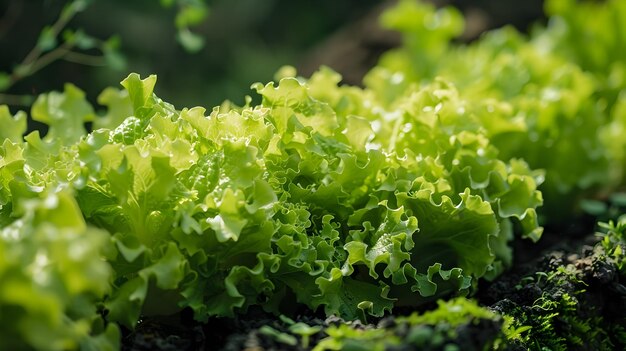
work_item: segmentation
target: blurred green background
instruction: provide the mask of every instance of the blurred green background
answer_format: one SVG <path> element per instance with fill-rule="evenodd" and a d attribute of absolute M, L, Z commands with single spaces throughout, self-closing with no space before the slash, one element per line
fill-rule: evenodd
<path fill-rule="evenodd" d="M 105 86 L 116 86 L 130 72 L 137 72 L 144 76 L 157 73 L 159 80 L 156 91 L 159 96 L 179 107 L 200 105 L 210 107 L 229 99 L 241 105 L 246 94 L 253 94 L 249 88 L 252 82 L 272 80 L 275 72 L 283 65 L 293 65 L 305 76 L 324 63 L 343 74 L 346 83 L 358 84 L 363 74 L 374 64 L 381 53 L 400 43 L 398 37 L 377 27 L 377 16 L 394 1 L 359 0 L 207 0 L 208 16 L 199 24 L 191 27 L 192 31 L 204 39 L 205 45 L 199 52 L 189 53 L 176 40 L 176 6 L 163 6 L 163 0 L 92 0 L 84 11 L 79 13 L 68 23 L 67 28 L 84 30 L 88 35 L 104 40 L 116 35 L 120 43 L 119 51 L 124 63 L 93 66 L 60 60 L 56 61 L 31 76 L 21 80 L 4 92 L 5 96 L 32 96 L 51 90 L 62 90 L 64 82 L 71 82 L 83 89 L 92 102 Z M 37 42 L 42 28 L 55 22 L 67 0 L 0 0 L 0 72 L 12 72 Z M 541 16 L 542 0 L 532 0 L 522 2 L 507 0 L 434 1 L 440 5 L 451 3 L 463 10 L 469 20 L 463 40 L 470 40 L 486 29 L 512 23 L 522 30 Z M 83 53 L 99 55 L 98 50 L 90 49 Z M 12 111 L 29 106 L 11 106 Z"/>

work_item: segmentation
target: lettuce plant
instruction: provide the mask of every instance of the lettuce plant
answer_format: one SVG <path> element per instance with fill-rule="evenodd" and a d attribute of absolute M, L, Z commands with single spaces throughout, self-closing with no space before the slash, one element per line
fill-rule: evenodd
<path fill-rule="evenodd" d="M 68 190 L 57 192 L 42 192 L 40 197 L 23 198 L 13 203 L 12 218 L 3 215 L 0 233 L 0 279 L 2 286 L 0 293 L 0 337 L 2 350 L 23 350 L 33 348 L 37 350 L 66 350 L 70 349 L 97 350 L 117 350 L 119 342 L 118 326 L 103 323 L 101 301 L 111 290 L 110 282 L 111 268 L 101 257 L 108 246 L 109 235 L 104 231 L 87 227 L 75 201 Z"/>
<path fill-rule="evenodd" d="M 404 34 L 404 46 L 386 53 L 378 66 L 364 79 L 367 86 L 377 90 L 391 102 L 401 96 L 401 92 L 412 85 L 423 85 L 439 76 L 455 84 L 464 99 L 480 101 L 490 112 L 482 124 L 491 142 L 500 150 L 499 159 L 522 158 L 532 167 L 546 170 L 546 179 L 541 188 L 547 203 L 544 209 L 548 222 L 555 223 L 565 220 L 581 197 L 612 189 L 620 184 L 623 172 L 624 146 L 620 133 L 624 130 L 623 99 L 619 92 L 624 89 L 623 64 L 619 49 L 613 50 L 624 30 L 616 27 L 626 19 L 623 2 L 610 1 L 602 5 L 587 4 L 575 6 L 573 1 L 547 1 L 547 8 L 554 16 L 548 29 L 538 30 L 529 38 L 508 27 L 487 33 L 474 43 L 463 45 L 453 44 L 452 39 L 463 31 L 462 18 L 454 8 L 444 8 L 435 10 L 433 6 L 410 0 L 404 0 L 382 17 L 383 24 Z M 581 45 L 579 41 L 581 36 L 590 38 L 597 50 Z M 602 62 L 593 65 L 592 55 Z M 600 67 L 611 67 L 609 72 Z"/>
<path fill-rule="evenodd" d="M 108 319 L 133 327 L 140 314 L 170 314 L 185 306 L 191 307 L 200 321 L 212 316 L 228 316 L 257 304 L 269 311 L 290 311 L 293 301 L 350 319 L 372 315 L 381 316 L 395 305 L 417 305 L 448 294 L 467 293 L 477 278 L 496 276 L 512 259 L 507 244 L 517 224 L 522 235 L 537 239 L 540 233 L 534 209 L 542 202 L 536 187 L 536 175 L 522 160 L 500 161 L 473 112 L 487 111 L 460 98 L 456 89 L 442 80 L 409 93 L 394 106 L 382 106 L 371 91 L 337 85 L 339 77 L 329 70 L 322 70 L 305 83 L 289 77 L 277 84 L 254 85 L 263 103 L 238 107 L 227 104 L 213 109 L 208 115 L 202 107 L 178 110 L 152 94 L 157 77 L 142 79 L 134 73 L 122 82 L 125 91 L 106 90 L 99 100 L 109 107 L 106 115 L 97 117 L 79 89 L 68 84 L 64 92 L 42 95 L 32 108 L 32 118 L 50 125 L 44 138 L 36 131 L 22 138 L 24 114 L 3 114 L 10 128 L 3 149 L 3 222 L 9 222 L 20 215 L 17 206 L 23 199 L 68 195 L 90 225 L 108 231 L 112 248 L 103 253 L 112 272 L 110 292 L 103 301 Z M 92 120 L 96 130 L 87 135 L 82 124 Z M 362 101 L 341 103 L 358 97 Z"/>

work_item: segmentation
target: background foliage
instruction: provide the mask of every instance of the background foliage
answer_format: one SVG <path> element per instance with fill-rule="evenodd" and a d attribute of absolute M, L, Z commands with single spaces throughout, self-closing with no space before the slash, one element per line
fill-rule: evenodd
<path fill-rule="evenodd" d="M 164 7 L 158 1 L 148 0 L 129 1 L 119 0 L 105 1 L 93 0 L 69 24 L 68 28 L 79 28 L 96 38 L 105 39 L 116 36 L 119 40 L 119 50 L 126 62 L 106 62 L 105 66 L 92 66 L 60 61 L 54 63 L 44 71 L 21 82 L 9 91 L 13 94 L 35 94 L 62 88 L 62 82 L 70 82 L 82 87 L 93 102 L 103 86 L 115 86 L 131 71 L 144 75 L 158 73 L 161 83 L 159 93 L 178 105 L 216 105 L 228 98 L 239 99 L 250 92 L 250 81 L 269 81 L 280 66 L 301 61 L 311 48 L 342 27 L 358 19 L 380 2 L 372 0 L 325 1 L 313 2 L 278 0 L 259 1 L 249 0 L 207 0 L 208 14 L 204 21 L 192 27 L 192 31 L 204 39 L 204 47 L 195 53 L 190 53 L 177 43 L 176 6 Z M 0 71 L 11 71 L 27 54 L 36 42 L 42 28 L 53 23 L 67 1 L 53 0 L 7 0 L 0 3 L 0 28 L 0 39 L 3 49 L 0 55 Z"/>

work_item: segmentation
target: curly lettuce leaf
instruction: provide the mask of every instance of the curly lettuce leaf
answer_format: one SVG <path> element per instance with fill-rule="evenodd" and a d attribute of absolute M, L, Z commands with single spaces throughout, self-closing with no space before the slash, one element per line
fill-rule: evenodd
<path fill-rule="evenodd" d="M 27 126 L 27 115 L 22 111 L 17 112 L 15 115 L 12 115 L 9 110 L 8 106 L 2 105 L 0 108 L 0 123 L 3 127 L 0 133 L 0 140 L 10 140 L 13 142 L 21 142 L 23 134 L 26 132 Z"/>

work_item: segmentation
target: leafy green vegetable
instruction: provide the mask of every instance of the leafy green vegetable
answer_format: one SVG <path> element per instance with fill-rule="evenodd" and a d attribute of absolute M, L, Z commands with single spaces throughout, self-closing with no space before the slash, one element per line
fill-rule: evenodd
<path fill-rule="evenodd" d="M 471 111 L 478 108 L 459 98 L 455 88 L 442 81 L 411 91 L 391 109 L 356 104 L 339 107 L 336 102 L 354 94 L 369 96 L 373 91 L 337 86 L 338 75 L 323 69 L 306 84 L 288 76 L 279 83 L 253 86 L 263 98 L 261 106 L 216 107 L 207 117 L 203 108 L 177 110 L 152 94 L 157 77 L 142 79 L 134 73 L 122 82 L 128 94 L 107 89 L 100 100 L 111 108 L 106 116 L 93 122 L 101 128 L 81 137 L 84 122 L 93 119 L 93 111 L 78 88 L 67 86 L 65 92 L 41 96 L 32 111 L 35 118 L 50 125 L 50 132 L 42 139 L 37 133 L 29 134 L 22 145 L 7 141 L 5 150 L 21 149 L 23 170 L 20 189 L 3 186 L 7 205 L 20 196 L 33 196 L 35 186 L 50 191 L 64 186 L 74 189 L 77 204 L 88 222 L 109 232 L 115 248 L 107 257 L 113 270 L 112 291 L 104 302 L 109 319 L 133 327 L 140 314 L 167 314 L 189 305 L 200 320 L 217 315 L 229 315 L 255 304 L 277 313 L 287 307 L 282 296 L 293 294 L 299 303 L 350 319 L 381 316 L 396 304 L 416 305 L 450 294 L 467 293 L 477 278 L 497 275 L 512 259 L 506 243 L 512 236 L 512 221 L 521 224 L 523 235 L 536 239 L 541 233 L 534 210 L 541 202 L 533 172 L 521 161 L 501 162 L 496 157 L 497 151 L 489 142 Z M 314 95 L 326 86 L 327 99 Z"/>
<path fill-rule="evenodd" d="M 623 139 L 617 136 L 625 127 L 617 106 L 623 103 L 618 95 L 626 86 L 621 76 L 623 61 L 620 38 L 621 24 L 626 17 L 622 1 L 609 1 L 604 4 L 583 2 L 579 7 L 574 1 L 547 1 L 546 8 L 555 15 L 548 28 L 527 38 L 508 27 L 487 33 L 476 42 L 466 45 L 453 44 L 451 40 L 462 31 L 462 18 L 451 8 L 436 9 L 432 6 L 409 0 L 404 0 L 382 17 L 383 24 L 403 33 L 404 47 L 386 53 L 379 64 L 365 79 L 366 85 L 386 98 L 385 102 L 392 104 L 415 84 L 422 85 L 440 76 L 457 86 L 462 97 L 484 107 L 489 113 L 477 114 L 488 138 L 499 150 L 499 159 L 523 158 L 532 167 L 546 170 L 546 179 L 541 188 L 547 202 L 544 211 L 549 222 L 556 223 L 566 219 L 585 192 L 611 189 L 620 183 L 623 171 L 624 150 Z M 580 44 L 581 37 L 589 39 L 597 47 L 591 48 Z M 593 55 L 600 61 L 594 64 Z"/>
<path fill-rule="evenodd" d="M 98 303 L 110 292 L 111 267 L 102 259 L 108 247 L 108 234 L 98 229 L 87 227 L 72 195 L 67 190 L 56 193 L 43 191 L 38 197 L 14 199 L 12 212 L 8 214 L 4 207 L 1 215 L 3 224 L 0 233 L 0 279 L 2 286 L 0 293 L 0 337 L 3 349 L 10 350 L 34 349 L 39 350 L 117 350 L 120 337 L 115 324 L 105 324 L 99 313 Z"/>
<path fill-rule="evenodd" d="M 66 84 L 64 92 L 44 93 L 33 105 L 31 117 L 50 126 L 46 136 L 34 131 L 24 137 L 26 116 L 0 107 L 3 141 L 0 151 L 0 276 L 3 280 L 0 304 L 2 336 L 11 335 L 15 348 L 56 349 L 115 349 L 119 332 L 113 322 L 133 328 L 141 315 L 168 315 L 190 306 L 197 320 L 240 313 L 254 305 L 276 314 L 292 311 L 294 302 L 351 320 L 387 315 L 397 306 L 417 306 L 443 298 L 471 293 L 481 278 L 493 279 L 513 262 L 509 241 L 516 235 L 537 241 L 542 233 L 536 210 L 547 198 L 549 221 L 562 220 L 586 193 L 620 184 L 624 162 L 625 101 L 618 67 L 608 73 L 601 64 L 621 59 L 618 52 L 594 61 L 580 52 L 558 47 L 554 38 L 569 38 L 562 26 L 580 11 L 568 1 L 549 1 L 547 7 L 564 19 L 527 38 L 508 27 L 488 34 L 467 47 L 449 43 L 463 28 L 458 11 L 404 0 L 382 18 L 385 24 L 406 34 L 405 47 L 387 53 L 365 79 L 365 88 L 341 85 L 341 76 L 325 67 L 306 80 L 289 68 L 280 71 L 281 81 L 251 86 L 261 97 L 261 104 L 238 107 L 227 102 L 209 111 L 201 107 L 178 109 L 154 95 L 156 76 L 129 75 L 122 83 L 123 90 L 108 88 L 97 99 L 108 111 L 98 117 L 80 89 Z M 455 336 L 456 328 L 485 320 L 499 325 L 498 317 L 464 299 L 439 304 L 441 309 L 402 321 L 412 326 L 411 342 L 420 347 L 444 345 L 441 335 Z M 338 327 L 320 347 L 358 349 L 360 339 L 371 340 L 373 350 L 401 342 L 383 330 L 360 331 Z M 268 327 L 261 332 L 288 345 L 297 345 L 299 338 Z M 293 323 L 288 332 L 300 335 L 303 343 L 320 330 Z M 505 335 L 521 339 L 526 326 L 507 323 Z M 623 247 L 605 239 L 615 260 L 623 267 Z M 563 296 L 561 309 L 571 312 L 571 300 Z M 608 17 L 607 7 L 584 8 Z M 437 321 L 444 321 L 447 329 L 433 329 Z M 181 20 L 185 26 L 195 23 L 194 16 Z M 87 134 L 85 122 L 93 122 L 94 130 Z M 623 228 L 608 226 L 611 232 L 621 233 Z M 594 36 L 604 31 L 589 25 Z M 621 9 L 614 0 L 605 5 Z"/>

